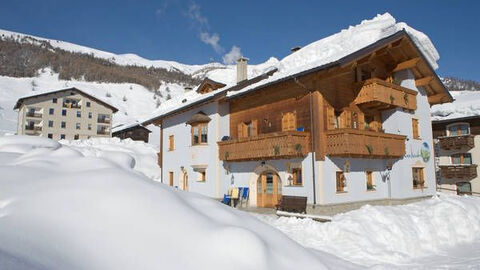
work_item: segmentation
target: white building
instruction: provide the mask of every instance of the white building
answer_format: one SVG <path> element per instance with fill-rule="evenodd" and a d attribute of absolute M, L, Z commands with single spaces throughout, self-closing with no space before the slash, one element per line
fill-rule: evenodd
<path fill-rule="evenodd" d="M 339 211 L 366 203 L 394 203 L 415 200 L 433 195 L 436 189 L 431 126 L 429 107 L 433 104 L 450 102 L 452 98 L 436 74 L 430 62 L 407 30 L 400 30 L 365 44 L 336 59 L 321 60 L 290 69 L 283 67 L 266 69 L 264 74 L 246 79 L 246 58 L 241 58 L 237 65 L 237 84 L 227 85 L 207 79 L 197 89 L 198 96 L 173 108 L 164 110 L 144 124 L 153 123 L 161 126 L 161 155 L 162 181 L 166 184 L 219 199 L 232 187 L 246 187 L 250 189 L 249 206 L 273 207 L 282 195 L 304 196 L 319 211 Z M 312 46 L 308 45 L 284 59 L 283 63 L 295 63 L 312 55 Z M 336 37 L 327 42 L 336 42 L 340 37 Z"/>
<path fill-rule="evenodd" d="M 13 109 L 18 109 L 18 120 L 17 135 L 25 135 L 42 136 L 57 140 L 64 139 L 86 139 L 92 137 L 111 137 L 111 132 L 112 114 L 118 111 L 115 107 L 87 93 L 76 88 L 68 88 L 24 97 L 20 98 Z"/>

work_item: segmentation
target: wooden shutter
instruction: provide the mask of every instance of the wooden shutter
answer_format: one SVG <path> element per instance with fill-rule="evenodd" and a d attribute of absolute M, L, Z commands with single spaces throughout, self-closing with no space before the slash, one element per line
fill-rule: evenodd
<path fill-rule="evenodd" d="M 414 139 L 418 139 L 419 137 L 418 123 L 418 119 L 414 119 L 413 117 L 412 122 L 412 133 L 413 133 L 412 135 Z"/>
<path fill-rule="evenodd" d="M 327 129 L 331 130 L 334 129 L 335 129 L 335 115 L 334 108 L 329 106 L 327 106 Z"/>
<path fill-rule="evenodd" d="M 345 128 L 352 128 L 352 112 L 350 111 L 345 111 Z"/>
<path fill-rule="evenodd" d="M 358 113 L 358 121 L 357 128 L 362 130 L 365 129 L 365 115 L 362 113 Z"/>
<path fill-rule="evenodd" d="M 288 129 L 288 125 L 289 123 L 288 118 L 288 114 L 290 113 L 286 113 L 282 115 L 282 131 L 287 131 Z"/>
<path fill-rule="evenodd" d="M 296 114 L 292 112 L 293 113 L 289 113 L 288 122 L 288 130 L 296 130 Z"/>
<path fill-rule="evenodd" d="M 381 114 L 375 114 L 374 117 L 374 128 L 376 131 L 380 131 L 382 128 Z"/>
<path fill-rule="evenodd" d="M 251 130 L 252 134 L 251 135 L 253 136 L 257 136 L 258 134 L 258 121 L 256 120 L 252 120 L 251 125 Z"/>
<path fill-rule="evenodd" d="M 243 132 L 243 123 L 239 123 L 237 126 L 237 136 L 238 138 L 242 138 L 244 137 Z"/>

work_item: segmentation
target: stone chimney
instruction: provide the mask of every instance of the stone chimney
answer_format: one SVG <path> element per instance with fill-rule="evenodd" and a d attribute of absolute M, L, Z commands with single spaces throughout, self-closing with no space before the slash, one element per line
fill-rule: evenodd
<path fill-rule="evenodd" d="M 249 58 L 241 57 L 237 60 L 237 84 L 240 82 L 247 80 L 247 66 Z"/>
<path fill-rule="evenodd" d="M 301 49 L 301 47 L 299 46 L 294 46 L 296 47 L 292 47 L 290 50 L 291 53 L 293 53 Z"/>

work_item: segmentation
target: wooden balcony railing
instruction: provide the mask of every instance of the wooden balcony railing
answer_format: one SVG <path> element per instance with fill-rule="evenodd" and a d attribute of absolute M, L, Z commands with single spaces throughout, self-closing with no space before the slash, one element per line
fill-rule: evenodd
<path fill-rule="evenodd" d="M 360 89 L 356 99 L 355 100 L 355 104 L 365 108 L 371 109 L 384 110 L 399 107 L 411 110 L 416 110 L 417 106 L 416 98 L 417 92 L 407 88 L 399 86 L 395 84 L 387 82 L 377 78 L 373 78 L 360 83 Z"/>
<path fill-rule="evenodd" d="M 283 132 L 263 134 L 253 137 L 218 142 L 219 148 L 219 156 L 222 161 L 243 161 L 254 160 L 275 159 L 299 157 L 305 157 L 310 151 L 310 136 L 308 132 L 289 131 L 287 132 Z"/>
<path fill-rule="evenodd" d="M 439 165 L 441 172 L 441 176 L 444 178 L 468 179 L 471 179 L 477 177 L 477 165 L 475 164 L 470 164 L 466 165 Z"/>
<path fill-rule="evenodd" d="M 475 146 L 474 141 L 474 135 L 462 135 L 458 136 L 452 136 L 440 137 L 438 138 L 439 142 L 441 148 L 445 150 L 455 149 L 459 149 L 463 147 L 473 148 Z"/>
<path fill-rule="evenodd" d="M 336 129 L 326 131 L 326 147 L 325 151 L 326 155 L 334 156 L 347 157 L 383 158 L 389 157 L 394 158 L 404 157 L 405 153 L 405 144 L 406 136 L 371 131 L 352 129 Z"/>

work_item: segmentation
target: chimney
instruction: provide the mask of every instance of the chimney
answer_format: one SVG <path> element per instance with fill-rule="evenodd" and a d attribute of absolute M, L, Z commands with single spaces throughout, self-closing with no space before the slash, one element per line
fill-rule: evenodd
<path fill-rule="evenodd" d="M 301 49 L 301 47 L 300 46 L 297 46 L 293 47 L 290 49 L 291 53 L 293 53 Z"/>
<path fill-rule="evenodd" d="M 237 61 L 237 84 L 240 82 L 247 80 L 247 64 L 249 59 L 244 57 L 240 57 Z"/>

